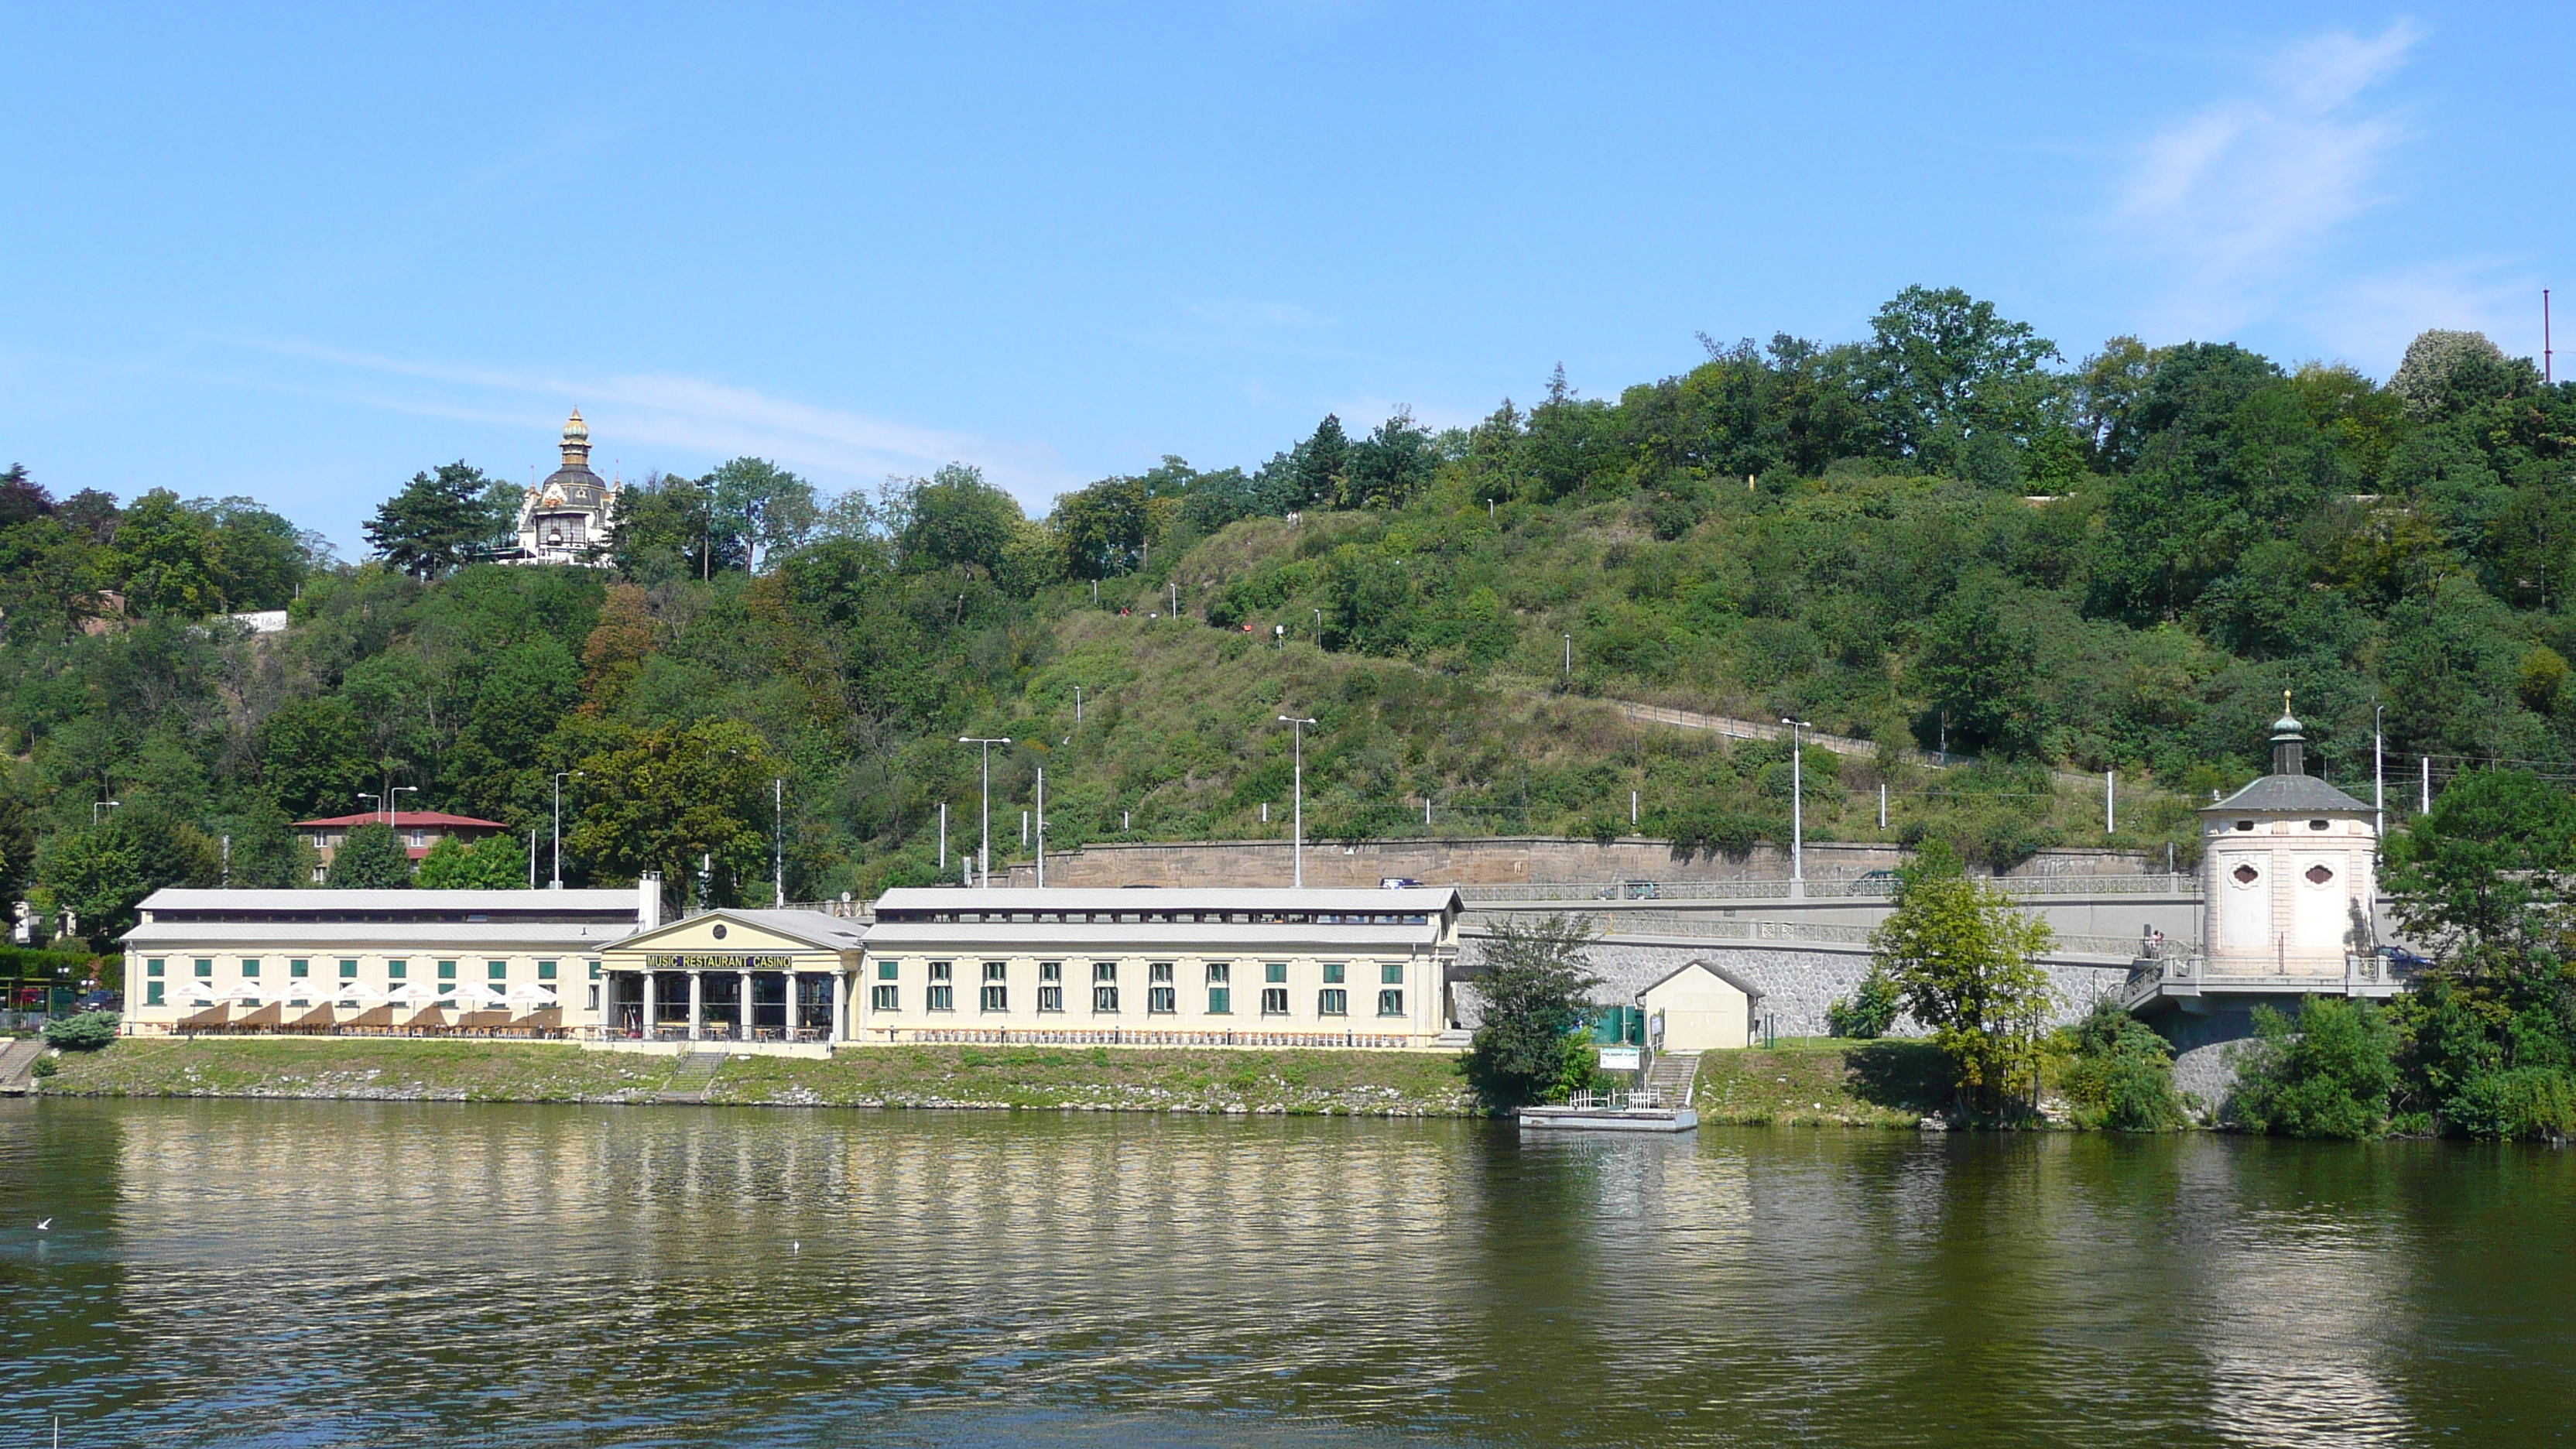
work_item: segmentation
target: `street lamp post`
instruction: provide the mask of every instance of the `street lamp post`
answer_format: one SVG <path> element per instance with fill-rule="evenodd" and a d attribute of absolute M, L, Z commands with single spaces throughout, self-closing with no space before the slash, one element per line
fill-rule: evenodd
<path fill-rule="evenodd" d="M 102 800 L 93 803 L 93 826 L 97 825 L 100 819 L 100 811 L 104 808 L 115 808 L 121 806 L 122 801 L 112 800 Z"/>
<path fill-rule="evenodd" d="M 1303 887 L 1302 860 L 1302 729 L 1318 724 L 1312 717 L 1294 717 L 1282 714 L 1277 720 L 1292 724 L 1293 778 L 1293 811 L 1292 858 L 1294 887 Z"/>
<path fill-rule="evenodd" d="M 1564 640 L 1564 673 L 1570 680 L 1571 666 L 1571 635 L 1568 633 L 1563 636 Z"/>
<path fill-rule="evenodd" d="M 1077 706 L 1076 721 L 1078 725 L 1083 719 L 1083 685 L 1074 685 Z"/>
<path fill-rule="evenodd" d="M 2385 704 L 2374 704 L 2374 833 L 2375 849 L 2378 837 L 2384 833 L 2384 741 L 2380 724 Z"/>
<path fill-rule="evenodd" d="M 785 905 L 783 889 L 783 778 L 773 778 L 774 806 L 773 853 L 773 900 L 776 907 L 783 909 Z"/>
<path fill-rule="evenodd" d="M 398 826 L 398 796 L 403 793 L 420 793 L 421 787 L 393 787 L 386 796 L 387 823 L 390 829 Z"/>
<path fill-rule="evenodd" d="M 989 751 L 994 744 L 1009 745 L 1012 741 L 1007 737 L 960 737 L 958 743 L 979 745 L 982 753 L 981 843 L 977 862 L 981 888 L 989 888 L 989 790 L 990 786 Z"/>
<path fill-rule="evenodd" d="M 1810 722 L 1785 717 L 1779 722 L 1792 728 L 1793 804 L 1792 878 L 1790 892 L 1791 899 L 1803 899 L 1803 796 L 1801 730 L 1812 726 Z"/>
<path fill-rule="evenodd" d="M 550 889 L 559 890 L 563 888 L 561 873 L 561 786 L 566 777 L 583 777 L 587 772 L 576 771 L 554 772 L 552 779 L 553 788 L 552 833 L 552 862 Z"/>
<path fill-rule="evenodd" d="M 386 797 L 376 792 L 356 792 L 359 798 L 366 798 L 376 802 L 369 812 L 372 815 L 381 815 L 383 811 L 383 802 Z"/>

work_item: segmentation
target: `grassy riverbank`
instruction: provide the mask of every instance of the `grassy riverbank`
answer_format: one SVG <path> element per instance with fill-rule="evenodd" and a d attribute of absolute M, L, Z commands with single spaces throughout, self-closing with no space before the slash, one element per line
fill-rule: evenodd
<path fill-rule="evenodd" d="M 1755 1125 L 1825 1125 L 1914 1129 L 1923 1117 L 1942 1114 L 1951 1099 L 1946 1062 L 1929 1043 L 1911 1041 L 1827 1042 L 1806 1045 L 1710 1052 L 1701 1058 L 1695 1106 L 1704 1122 Z"/>
<path fill-rule="evenodd" d="M 1392 1115 L 1465 1115 L 1472 1111 L 1452 1058 L 1443 1055 L 1316 1051 L 1153 1051 L 1098 1048 L 979 1048 L 942 1046 L 869 1048 L 826 1061 L 763 1057 L 733 1058 L 718 1074 L 707 1096 L 718 1103 L 830 1106 L 949 1106 Z M 242 1038 L 186 1040 L 124 1039 L 97 1053 L 67 1055 L 41 1089 L 49 1095 L 258 1097 L 523 1102 L 650 1102 L 671 1080 L 675 1059 L 534 1043 L 331 1039 Z"/>

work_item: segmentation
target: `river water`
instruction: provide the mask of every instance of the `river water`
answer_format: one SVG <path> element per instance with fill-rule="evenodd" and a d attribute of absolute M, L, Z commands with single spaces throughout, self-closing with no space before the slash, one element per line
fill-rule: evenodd
<path fill-rule="evenodd" d="M 2576 1375 L 2576 1151 L 2418 1143 L 2333 1146 L 2216 1138 L 2005 1137 L 1711 1128 L 1674 1140 L 1526 1141 L 1488 1124 L 1042 1114 L 58 1100 L 0 1105 L 0 1446 L 39 1445 L 60 1413 L 66 1445 L 1473 1445 L 2530 1444 L 2570 1442 Z"/>

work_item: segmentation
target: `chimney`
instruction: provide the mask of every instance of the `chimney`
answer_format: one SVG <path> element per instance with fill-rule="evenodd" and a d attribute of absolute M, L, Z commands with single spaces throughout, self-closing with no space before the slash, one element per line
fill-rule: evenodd
<path fill-rule="evenodd" d="M 638 895 L 637 906 L 637 924 L 639 930 L 651 930 L 661 925 L 661 878 L 658 873 L 647 872 L 640 875 L 636 887 Z"/>

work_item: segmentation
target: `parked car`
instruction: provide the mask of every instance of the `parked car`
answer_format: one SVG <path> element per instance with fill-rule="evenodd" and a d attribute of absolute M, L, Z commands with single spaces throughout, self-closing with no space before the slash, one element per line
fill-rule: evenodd
<path fill-rule="evenodd" d="M 2393 970 L 2410 972 L 2429 969 L 2433 964 L 2429 959 L 2400 947 L 2384 945 L 2377 949 L 2377 954 L 2385 960 Z"/>
<path fill-rule="evenodd" d="M 93 1011 L 123 1011 L 124 1000 L 121 991 L 96 990 L 82 995 L 75 1004 L 75 1009 L 82 1012 Z"/>

